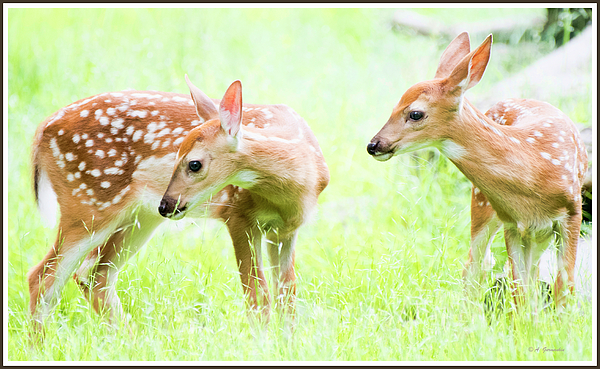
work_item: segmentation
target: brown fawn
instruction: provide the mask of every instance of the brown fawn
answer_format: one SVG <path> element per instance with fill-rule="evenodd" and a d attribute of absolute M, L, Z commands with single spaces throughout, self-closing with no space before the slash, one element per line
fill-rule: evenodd
<path fill-rule="evenodd" d="M 305 121 L 292 109 L 284 105 L 264 105 L 242 104 L 242 84 L 237 80 L 229 87 L 222 100 L 211 100 L 185 77 L 192 95 L 151 91 L 126 91 L 100 94 L 71 104 L 44 121 L 37 130 L 33 147 L 34 190 L 40 210 L 51 217 L 56 214 L 56 201 L 61 213 L 57 239 L 41 262 L 29 271 L 30 308 L 36 331 L 42 330 L 44 321 L 58 301 L 63 287 L 72 274 L 97 313 L 106 312 L 111 322 L 123 318 L 123 310 L 115 288 L 119 272 L 128 258 L 139 250 L 165 218 L 179 219 L 186 215 L 217 217 L 225 222 L 232 239 L 244 293 L 249 307 L 268 319 L 271 300 L 262 265 L 261 242 L 264 233 L 273 272 L 274 286 L 280 306 L 293 313 L 295 300 L 295 246 L 298 230 L 316 206 L 318 196 L 328 184 L 329 172 L 316 138 Z"/>
<path fill-rule="evenodd" d="M 508 258 L 515 286 L 513 293 L 517 306 L 522 306 L 527 296 L 533 304 L 533 287 L 538 277 L 538 262 L 543 252 L 548 249 L 556 234 L 559 241 L 557 254 L 558 270 L 554 285 L 555 304 L 563 306 L 567 293 L 574 290 L 574 269 L 582 214 L 581 205 L 581 185 L 587 169 L 587 154 L 575 125 L 565 114 L 548 103 L 526 99 L 509 99 L 495 105 L 484 115 L 464 97 L 465 92 L 480 81 L 490 58 L 492 35 L 488 36 L 478 48 L 471 52 L 468 34 L 462 33 L 452 41 L 442 55 L 434 80 L 418 83 L 407 90 L 393 110 L 391 117 L 367 146 L 367 150 L 376 160 L 385 161 L 396 155 L 427 147 L 434 147 L 451 160 L 473 184 L 471 206 L 471 247 L 463 275 L 471 292 L 481 291 L 480 286 L 491 265 L 490 245 L 494 235 L 503 224 Z"/>

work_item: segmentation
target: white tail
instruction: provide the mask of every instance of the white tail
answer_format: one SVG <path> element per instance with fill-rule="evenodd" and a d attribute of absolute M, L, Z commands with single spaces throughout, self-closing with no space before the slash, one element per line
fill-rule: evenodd
<path fill-rule="evenodd" d="M 558 246 L 558 272 L 554 288 L 556 303 L 563 304 L 565 283 L 573 291 L 575 261 L 581 218 L 581 184 L 587 169 L 587 154 L 574 124 L 564 113 L 547 103 L 532 100 L 512 99 L 498 103 L 484 115 L 463 97 L 466 91 L 477 84 L 482 77 L 490 57 L 492 39 L 491 35 L 475 50 L 471 52 L 467 33 L 462 33 L 450 44 L 442 56 L 435 79 L 414 85 L 405 92 L 388 121 L 368 145 L 367 150 L 375 159 L 386 160 L 395 155 L 430 146 L 436 147 L 454 163 L 473 184 L 471 210 L 471 250 L 464 274 L 469 281 L 481 283 L 486 268 L 492 265 L 489 247 L 493 236 L 503 224 L 509 259 L 517 286 L 515 297 L 518 301 L 524 293 L 530 294 L 537 275 L 537 266 L 540 256 L 549 247 L 556 231 L 561 242 Z"/>
<path fill-rule="evenodd" d="M 260 301 L 268 315 L 270 299 L 263 272 L 260 244 L 262 233 L 270 241 L 269 254 L 277 272 L 274 279 L 292 311 L 295 288 L 294 263 L 294 246 L 298 229 L 317 202 L 318 195 L 328 185 L 329 173 L 317 141 L 307 124 L 296 112 L 284 105 L 241 105 L 241 83 L 235 81 L 222 99 L 220 114 L 217 108 L 218 100 L 212 100 L 190 83 L 186 76 L 192 97 L 180 94 L 150 91 L 128 91 L 100 94 L 74 103 L 60 110 L 41 124 L 37 131 L 33 149 L 34 187 L 39 205 L 49 203 L 48 191 L 55 193 L 61 213 L 57 240 L 43 260 L 29 271 L 30 308 L 37 329 L 41 329 L 44 320 L 58 300 L 63 286 L 74 271 L 76 280 L 97 311 L 107 310 L 111 319 L 124 315 L 115 286 L 120 268 L 150 237 L 157 226 L 167 217 L 180 218 L 185 214 L 202 215 L 207 208 L 209 216 L 225 221 L 232 237 L 244 289 L 250 305 L 257 308 Z M 195 171 L 189 160 L 199 161 L 203 168 Z M 172 215 L 173 198 L 179 206 L 177 216 Z M 255 282 L 261 287 L 257 292 Z"/>

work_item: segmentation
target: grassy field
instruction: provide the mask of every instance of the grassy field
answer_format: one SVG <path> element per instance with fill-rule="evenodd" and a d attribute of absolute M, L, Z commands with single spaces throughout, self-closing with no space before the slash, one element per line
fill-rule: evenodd
<path fill-rule="evenodd" d="M 9 9 L 8 14 L 8 211 L 5 253 L 5 323 L 5 360 L 171 361 L 268 361 L 291 360 L 318 361 L 402 361 L 509 360 L 592 361 L 592 303 L 572 304 L 563 314 L 543 313 L 537 321 L 500 319 L 490 325 L 476 312 L 481 303 L 464 301 L 461 274 L 469 246 L 470 183 L 449 161 L 432 150 L 399 157 L 382 164 L 366 154 L 365 146 L 388 118 L 395 103 L 410 85 L 433 77 L 441 53 L 450 40 L 394 32 L 389 24 L 393 9 Z M 209 220 L 166 222 L 143 250 L 131 259 L 120 275 L 117 289 L 134 331 L 133 336 L 111 329 L 93 311 L 72 281 L 68 283 L 47 330 L 46 339 L 41 348 L 32 348 L 27 341 L 29 294 L 24 274 L 45 255 L 57 232 L 43 227 L 35 205 L 29 169 L 30 144 L 36 127 L 45 117 L 75 100 L 103 92 L 134 88 L 188 93 L 184 73 L 209 96 L 219 98 L 234 79 L 243 80 L 245 103 L 286 103 L 302 115 L 315 132 L 331 172 L 331 182 L 320 198 L 318 214 L 300 230 L 296 258 L 298 285 L 298 324 L 292 336 L 286 334 L 277 318 L 265 329 L 252 328 L 247 320 L 231 242 L 224 224 Z M 485 91 L 509 72 L 516 72 L 549 51 L 544 45 L 515 45 L 497 59 L 493 53 L 488 72 L 475 90 Z M 544 12 L 540 9 L 437 10 L 421 11 L 448 23 Z M 570 106 L 566 113 L 591 126 L 591 104 Z M 493 249 L 500 269 L 506 259 L 502 237 L 497 237 Z"/>

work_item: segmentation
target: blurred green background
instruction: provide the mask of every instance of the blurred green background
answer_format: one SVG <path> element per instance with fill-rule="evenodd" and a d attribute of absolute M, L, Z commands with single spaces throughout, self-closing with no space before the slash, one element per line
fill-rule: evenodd
<path fill-rule="evenodd" d="M 423 35 L 393 23 L 394 9 L 8 9 L 8 261 L 8 360 L 525 360 L 591 360 L 591 304 L 584 304 L 558 318 L 550 314 L 532 322 L 499 321 L 490 326 L 476 314 L 477 306 L 463 301 L 461 274 L 469 246 L 470 183 L 447 159 L 430 149 L 380 164 L 367 155 L 365 145 L 387 120 L 395 103 L 410 85 L 433 77 L 440 55 L 452 37 L 443 34 Z M 56 110 L 76 100 L 102 92 L 133 88 L 188 93 L 184 78 L 184 73 L 210 97 L 219 98 L 234 79 L 243 81 L 245 102 L 266 104 L 285 103 L 302 115 L 316 134 L 331 172 L 331 183 L 320 197 L 318 214 L 300 231 L 296 257 L 298 284 L 298 325 L 292 339 L 284 334 L 276 319 L 265 331 L 248 326 L 231 243 L 224 225 L 212 220 L 186 220 L 166 223 L 122 271 L 117 288 L 134 328 L 134 335 L 112 331 L 95 314 L 72 282 L 67 285 L 42 349 L 31 348 L 27 342 L 28 314 L 27 270 L 41 259 L 55 239 L 55 230 L 43 228 L 35 206 L 29 169 L 30 146 L 36 126 Z M 544 35 L 544 24 L 532 20 L 547 17 L 546 9 L 471 9 L 414 9 L 410 10 L 447 26 L 506 19 L 519 20 L 526 27 L 494 43 L 492 58 L 482 82 L 468 94 L 488 94 L 495 85 L 553 51 L 558 43 Z M 591 97 L 582 102 L 558 96 L 551 102 L 582 125 L 592 126 Z M 498 271 L 507 259 L 500 235 L 494 244 Z M 568 347 L 564 351 L 536 354 L 527 348 L 538 345 Z M 472 48 L 486 36 L 471 35 Z"/>

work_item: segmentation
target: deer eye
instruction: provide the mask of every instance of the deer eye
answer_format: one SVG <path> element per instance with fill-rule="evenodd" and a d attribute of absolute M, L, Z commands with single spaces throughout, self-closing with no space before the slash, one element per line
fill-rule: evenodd
<path fill-rule="evenodd" d="M 188 165 L 190 170 L 193 172 L 196 172 L 201 169 L 202 165 L 203 164 L 199 161 L 195 160 L 194 161 L 190 161 Z"/>
<path fill-rule="evenodd" d="M 418 121 L 422 119 L 424 117 L 424 113 L 420 111 L 411 111 L 409 114 L 409 118 L 414 121 Z"/>

